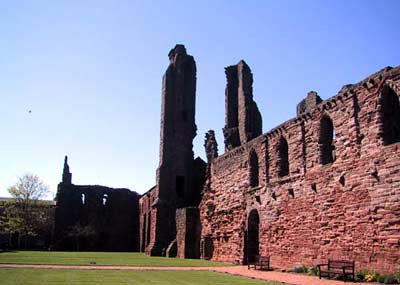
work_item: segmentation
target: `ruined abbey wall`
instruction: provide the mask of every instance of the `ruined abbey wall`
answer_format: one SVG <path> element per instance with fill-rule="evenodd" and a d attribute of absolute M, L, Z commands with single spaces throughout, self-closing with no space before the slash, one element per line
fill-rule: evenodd
<path fill-rule="evenodd" d="M 200 208 L 200 218 L 202 226 L 201 249 L 202 258 L 241 263 L 245 263 L 256 254 L 270 255 L 272 267 L 289 269 L 297 264 L 314 265 L 335 258 L 355 260 L 357 269 L 369 268 L 382 272 L 394 272 L 400 263 L 400 125 L 399 97 L 400 93 L 400 67 L 387 68 L 354 85 L 346 85 L 336 96 L 321 102 L 314 92 L 310 92 L 307 98 L 299 104 L 297 117 L 252 140 L 232 147 L 228 145 L 226 153 L 209 161 L 208 175 Z"/>
<path fill-rule="evenodd" d="M 140 219 L 140 250 L 148 254 L 207 259 L 245 264 L 258 255 L 270 255 L 273 268 L 290 269 L 299 264 L 310 266 L 332 259 L 356 260 L 356 270 L 368 268 L 382 273 L 397 271 L 400 262 L 400 67 L 387 67 L 356 84 L 344 86 L 336 96 L 323 101 L 313 90 L 297 106 L 297 116 L 262 135 L 262 117 L 253 98 L 253 77 L 249 66 L 243 61 L 225 68 L 227 83 L 225 91 L 225 125 L 223 129 L 225 153 L 219 156 L 214 130 L 210 130 L 206 135 L 205 145 L 207 165 L 200 158 L 194 159 L 191 142 L 196 134 L 194 101 L 195 96 L 196 69 L 194 60 L 182 45 L 177 45 L 169 54 L 170 63 L 163 79 L 160 152 L 160 163 L 157 172 L 157 184 L 139 199 Z"/>
<path fill-rule="evenodd" d="M 64 165 L 64 169 L 62 182 L 58 186 L 56 198 L 54 232 L 53 236 L 52 249 L 56 250 L 101 251 L 139 251 L 139 210 L 138 208 L 140 195 L 128 189 L 118 189 L 95 185 L 76 185 L 72 184 L 72 175 L 69 171 L 66 157 Z"/>

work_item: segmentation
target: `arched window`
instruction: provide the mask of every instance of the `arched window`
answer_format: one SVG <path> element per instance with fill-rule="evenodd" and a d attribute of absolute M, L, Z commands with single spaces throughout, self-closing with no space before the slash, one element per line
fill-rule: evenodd
<path fill-rule="evenodd" d="M 105 206 L 108 200 L 108 194 L 104 194 L 102 199 L 102 203 L 104 207 Z"/>
<path fill-rule="evenodd" d="M 250 185 L 251 187 L 255 187 L 259 185 L 259 166 L 258 157 L 255 151 L 253 150 L 251 150 L 249 157 L 249 169 Z"/>
<path fill-rule="evenodd" d="M 142 226 L 141 224 L 142 229 L 141 246 L 141 252 L 145 252 L 145 249 L 147 245 L 146 234 L 146 220 L 147 216 L 145 212 L 142 216 Z"/>
<path fill-rule="evenodd" d="M 150 243 L 151 239 L 151 225 L 152 221 L 151 214 L 151 209 L 148 213 L 147 225 L 146 238 L 146 245 L 147 247 Z"/>
<path fill-rule="evenodd" d="M 278 177 L 282 177 L 288 175 L 289 173 L 289 169 L 288 150 L 288 144 L 285 138 L 281 136 L 278 146 L 278 156 L 277 163 L 278 173 Z"/>
<path fill-rule="evenodd" d="M 319 151 L 320 163 L 324 165 L 327 164 L 332 163 L 335 159 L 335 154 L 334 152 L 335 148 L 333 143 L 335 135 L 333 124 L 331 119 L 326 115 L 324 115 L 321 120 L 320 122 L 319 139 Z"/>
<path fill-rule="evenodd" d="M 380 99 L 381 107 L 381 119 L 383 130 L 383 144 L 386 145 L 392 144 L 400 141 L 400 112 L 399 99 L 396 93 L 389 87 L 385 86 L 381 92 L 381 101 Z"/>

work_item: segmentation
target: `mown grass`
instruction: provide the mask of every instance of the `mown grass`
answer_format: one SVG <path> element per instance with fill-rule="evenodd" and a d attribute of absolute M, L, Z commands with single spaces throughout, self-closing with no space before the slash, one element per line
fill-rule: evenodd
<path fill-rule="evenodd" d="M 5 284 L 10 285 L 19 284 L 23 285 L 38 284 L 72 284 L 76 285 L 83 284 L 105 284 L 110 285 L 114 284 L 167 285 L 279 285 L 283 283 L 261 281 L 248 278 L 206 271 L 142 271 L 120 270 L 71 270 L 37 269 L 0 269 L 0 284 Z"/>
<path fill-rule="evenodd" d="M 0 263 L 21 264 L 38 264 L 73 265 L 108 265 L 131 266 L 170 266 L 175 267 L 192 266 L 196 267 L 215 266 L 220 266 L 233 265 L 225 263 L 215 262 L 197 259 L 186 259 L 157 257 L 150 257 L 140 253 L 127 253 L 105 252 L 62 252 L 40 251 L 13 251 L 11 252 L 4 252 L 0 253 Z"/>

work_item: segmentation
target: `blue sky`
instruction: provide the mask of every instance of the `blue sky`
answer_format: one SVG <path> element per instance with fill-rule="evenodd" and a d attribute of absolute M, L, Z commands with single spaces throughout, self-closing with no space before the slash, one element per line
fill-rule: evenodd
<path fill-rule="evenodd" d="M 198 134 L 194 142 L 195 156 L 205 157 L 203 148 L 204 134 L 208 129 L 215 129 L 221 154 L 224 148 L 221 129 L 224 125 L 224 96 L 225 80 L 224 67 L 245 59 L 254 73 L 254 97 L 262 114 L 264 132 L 295 116 L 296 104 L 311 90 L 316 90 L 324 100 L 335 95 L 343 85 L 356 82 L 388 65 L 395 66 L 400 65 L 400 16 L 400 0 L 367 1 L 341 0 L 311 1 L 132 1 L 71 1 L 32 1 L 5 0 L 0 2 L 0 128 L 2 136 L 0 144 L 0 196 L 6 196 L 8 187 L 15 183 L 19 175 L 29 172 L 39 175 L 54 193 L 61 177 L 64 154 L 68 155 L 74 184 L 98 184 L 113 187 L 126 187 L 142 193 L 155 184 L 155 175 L 158 164 L 162 76 L 168 64 L 168 52 L 177 43 L 185 44 L 188 53 L 193 55 L 197 63 L 197 86 L 196 119 Z"/>

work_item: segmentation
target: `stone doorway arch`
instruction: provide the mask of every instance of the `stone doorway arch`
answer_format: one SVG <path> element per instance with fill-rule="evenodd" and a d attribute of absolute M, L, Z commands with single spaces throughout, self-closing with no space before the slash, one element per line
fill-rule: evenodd
<path fill-rule="evenodd" d="M 247 263 L 252 262 L 256 261 L 255 260 L 256 255 L 259 255 L 259 225 L 260 221 L 258 212 L 256 209 L 252 209 L 254 210 L 251 210 L 248 216 L 247 223 L 247 232 L 246 237 L 245 260 Z"/>

